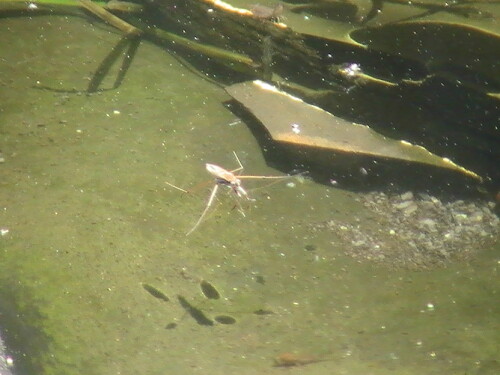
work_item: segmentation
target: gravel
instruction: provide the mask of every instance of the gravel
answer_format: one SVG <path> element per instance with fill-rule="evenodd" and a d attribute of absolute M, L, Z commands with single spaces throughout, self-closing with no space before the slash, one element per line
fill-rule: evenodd
<path fill-rule="evenodd" d="M 470 201 L 460 200 L 445 202 L 431 195 L 419 193 L 408 192 L 392 195 L 381 192 L 368 193 L 357 198 L 368 209 L 367 217 L 362 219 L 358 218 L 345 223 L 335 219 L 312 225 L 312 231 L 332 231 L 332 244 L 343 248 L 345 253 L 354 258 L 379 262 L 398 267 L 422 269 L 445 265 L 454 260 L 461 260 L 469 258 L 485 247 L 498 241 L 500 221 L 494 212 L 494 203 L 477 200 Z"/>

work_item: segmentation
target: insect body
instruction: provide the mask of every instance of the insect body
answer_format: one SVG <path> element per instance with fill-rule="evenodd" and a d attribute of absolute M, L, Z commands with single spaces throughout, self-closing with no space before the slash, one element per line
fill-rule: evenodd
<path fill-rule="evenodd" d="M 215 177 L 215 184 L 212 189 L 207 203 L 204 210 L 195 225 L 187 232 L 186 236 L 191 234 L 200 225 L 211 206 L 219 188 L 222 185 L 230 187 L 233 192 L 239 197 L 243 197 L 248 200 L 253 201 L 249 196 L 247 192 L 243 187 L 241 183 L 241 179 L 278 179 L 289 178 L 289 175 L 283 176 L 272 176 L 236 175 L 235 173 L 243 170 L 243 166 L 235 152 L 233 152 L 236 159 L 239 165 L 239 167 L 233 170 L 227 170 L 217 165 L 209 163 L 206 163 L 206 170 Z M 170 186 L 187 194 L 187 191 L 168 182 L 165 182 Z M 240 205 L 239 210 L 244 217 L 245 215 Z"/>
<path fill-rule="evenodd" d="M 240 197 L 245 197 L 250 200 L 247 193 L 241 185 L 241 180 L 237 178 L 234 174 L 235 171 L 241 170 L 241 167 L 234 171 L 228 171 L 221 167 L 214 164 L 207 163 L 206 166 L 207 171 L 213 175 L 216 179 L 216 183 L 219 184 L 230 186 L 235 193 Z"/>

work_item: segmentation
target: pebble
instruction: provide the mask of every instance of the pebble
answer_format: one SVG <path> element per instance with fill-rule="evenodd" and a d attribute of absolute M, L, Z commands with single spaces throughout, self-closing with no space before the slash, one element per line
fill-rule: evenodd
<path fill-rule="evenodd" d="M 406 201 L 413 200 L 414 196 L 412 192 L 410 191 L 409 191 L 405 193 L 400 196 L 401 200 Z"/>
<path fill-rule="evenodd" d="M 426 218 L 428 219 L 423 219 L 419 221 L 420 225 L 425 228 L 431 231 L 436 231 L 436 223 L 434 220 L 430 219 Z"/>
<path fill-rule="evenodd" d="M 478 223 L 483 221 L 483 215 L 479 212 L 477 212 L 470 216 L 471 221 L 476 222 Z"/>
<path fill-rule="evenodd" d="M 347 222 L 331 219 L 324 223 L 312 224 L 314 231 L 327 230 L 333 233 L 336 245 L 341 244 L 346 254 L 355 258 L 381 262 L 396 267 L 426 269 L 443 265 L 457 259 L 467 259 L 496 241 L 500 232 L 500 220 L 494 212 L 494 204 L 479 200 L 470 200 L 442 201 L 435 197 L 427 194 L 407 192 L 403 194 L 394 195 L 378 192 L 359 195 L 360 201 L 370 218 L 358 221 L 352 220 Z"/>
<path fill-rule="evenodd" d="M 417 211 L 418 207 L 414 202 L 410 202 L 413 203 L 407 207 L 403 210 L 404 215 L 408 216 L 412 214 Z"/>
<path fill-rule="evenodd" d="M 392 205 L 397 209 L 402 210 L 412 205 L 413 203 L 413 201 L 406 201 L 396 204 Z"/>

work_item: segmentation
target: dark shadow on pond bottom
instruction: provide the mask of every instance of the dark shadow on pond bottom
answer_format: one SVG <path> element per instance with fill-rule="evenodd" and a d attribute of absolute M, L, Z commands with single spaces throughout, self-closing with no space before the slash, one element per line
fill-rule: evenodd
<path fill-rule="evenodd" d="M 203 311 L 198 308 L 197 308 L 187 301 L 187 299 L 182 296 L 178 295 L 178 300 L 181 306 L 199 325 L 208 326 L 213 326 L 213 321 L 208 318 L 203 312 Z"/>

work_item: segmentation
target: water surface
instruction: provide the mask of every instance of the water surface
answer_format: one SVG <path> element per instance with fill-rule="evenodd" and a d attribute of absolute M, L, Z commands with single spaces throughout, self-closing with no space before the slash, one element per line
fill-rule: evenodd
<path fill-rule="evenodd" d="M 119 32 L 79 17 L 2 18 L 1 22 L 0 85 L 1 99 L 0 148 L 5 160 L 0 166 L 1 199 L 0 226 L 7 231 L 0 239 L 0 323 L 21 374 L 126 374 L 201 373 L 273 374 L 282 370 L 273 366 L 273 358 L 287 351 L 327 360 L 296 369 L 299 374 L 498 374 L 498 354 L 498 242 L 469 261 L 451 263 L 445 268 L 415 271 L 351 259 L 332 233 L 311 231 L 311 224 L 336 219 L 352 223 L 367 214 L 356 193 L 308 182 L 265 186 L 257 181 L 246 185 L 256 201 L 242 204 L 247 217 L 240 216 L 230 195 L 222 193 L 207 220 L 189 237 L 184 236 L 203 210 L 211 185 L 203 164 L 209 161 L 231 169 L 238 166 L 231 152 L 236 151 L 248 174 L 281 174 L 265 164 L 262 151 L 248 128 L 221 103 L 229 99 L 223 89 L 200 78 L 160 47 L 143 41 L 122 86 L 112 89 L 116 68 L 102 84 L 103 91 L 88 96 L 84 92 L 94 71 L 120 39 Z M 208 180 L 208 184 L 187 195 L 169 187 L 164 181 L 187 188 Z M 213 324 L 201 324 L 180 301 L 186 301 Z M 201 287 L 203 279 L 216 289 L 221 298 L 213 298 Z M 157 298 L 143 284 L 154 287 L 170 299 Z M 234 324 L 217 323 L 216 316 L 234 317 Z"/>

